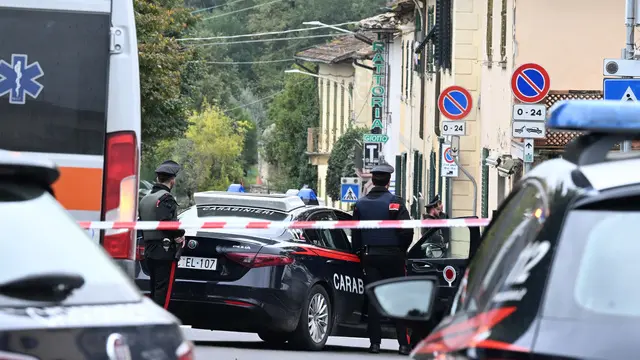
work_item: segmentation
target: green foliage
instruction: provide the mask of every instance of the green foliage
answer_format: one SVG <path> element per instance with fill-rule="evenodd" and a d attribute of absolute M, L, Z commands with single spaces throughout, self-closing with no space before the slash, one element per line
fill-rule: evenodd
<path fill-rule="evenodd" d="M 189 119 L 189 124 L 185 137 L 174 140 L 163 140 L 156 146 L 153 158 L 158 163 L 167 159 L 172 159 L 181 164 L 183 168 L 177 180 L 176 187 L 176 195 L 183 198 L 188 198 L 189 203 L 193 204 L 193 194 L 198 191 L 211 190 L 225 190 L 229 185 L 242 179 L 243 172 L 241 159 L 245 136 L 252 126 L 249 122 L 237 122 L 222 114 L 218 108 L 204 104 L 204 110 L 193 114 Z"/>
<path fill-rule="evenodd" d="M 361 141 L 364 134 L 369 131 L 365 128 L 349 128 L 337 141 L 334 145 L 329 158 L 326 179 L 326 189 L 328 195 L 333 199 L 339 199 L 340 195 L 341 177 L 356 177 L 354 159 L 354 155 L 356 141 Z"/>
<path fill-rule="evenodd" d="M 182 4 L 182 0 L 135 0 L 134 4 L 138 42 L 142 112 L 142 134 L 144 150 L 149 150 L 150 146 L 163 139 L 180 135 L 186 129 L 187 125 L 185 121 L 188 102 L 183 96 L 181 91 L 182 71 L 185 64 L 192 59 L 193 52 L 180 46 L 174 37 L 179 37 L 188 26 L 194 25 L 196 20 Z"/>
<path fill-rule="evenodd" d="M 281 191 L 291 188 L 299 188 L 305 184 L 315 188 L 317 183 L 317 168 L 308 164 L 308 157 L 305 153 L 307 145 L 307 128 L 318 127 L 319 111 L 316 82 L 312 78 L 301 75 L 296 75 L 287 78 L 284 91 L 275 97 L 269 109 L 268 117 L 272 123 L 263 135 L 263 140 L 266 160 L 275 167 L 275 177 L 271 179 L 272 186 Z"/>

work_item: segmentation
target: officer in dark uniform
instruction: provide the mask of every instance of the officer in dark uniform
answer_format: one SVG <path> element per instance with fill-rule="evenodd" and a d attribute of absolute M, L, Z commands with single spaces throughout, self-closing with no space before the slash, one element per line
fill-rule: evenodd
<path fill-rule="evenodd" d="M 439 228 L 437 231 L 433 232 L 426 241 L 422 241 L 422 249 L 426 251 L 429 244 L 436 245 L 441 252 L 442 253 L 436 252 L 426 256 L 433 257 L 444 258 L 448 257 L 449 247 L 449 228 Z M 423 218 L 429 220 L 436 220 L 445 219 L 448 217 L 444 213 L 440 195 L 436 195 L 425 207 L 427 212 Z M 424 236 L 430 228 L 421 228 L 421 235 Z"/>
<path fill-rule="evenodd" d="M 170 289 L 174 279 L 176 263 L 180 254 L 178 250 L 184 247 L 184 230 L 173 230 L 167 231 L 145 230 L 142 234 L 145 246 L 144 256 L 150 279 L 150 290 L 153 301 L 166 309 L 168 305 L 170 296 Z M 156 169 L 157 181 L 153 186 L 151 191 L 139 203 L 139 220 L 144 221 L 177 221 L 177 202 L 170 192 L 175 184 L 175 179 L 180 169 L 180 165 L 174 161 L 169 160 L 164 162 Z"/>
<path fill-rule="evenodd" d="M 359 255 L 367 284 L 385 279 L 405 276 L 406 252 L 413 239 L 413 229 L 352 229 L 352 240 L 354 248 Z M 392 194 L 388 191 L 393 167 L 387 164 L 382 164 L 372 168 L 372 182 L 374 186 L 367 195 L 356 202 L 353 213 L 353 220 L 411 220 L 410 216 L 403 199 Z M 368 332 L 371 345 L 368 352 L 379 353 L 382 334 L 379 314 L 369 301 L 368 316 Z M 400 346 L 399 353 L 405 355 L 411 353 L 407 337 L 407 329 L 398 323 L 397 328 L 397 338 Z"/>

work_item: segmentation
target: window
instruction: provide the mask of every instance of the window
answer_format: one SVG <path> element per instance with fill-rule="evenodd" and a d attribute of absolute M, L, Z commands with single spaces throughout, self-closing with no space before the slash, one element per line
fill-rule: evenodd
<path fill-rule="evenodd" d="M 544 315 L 562 319 L 581 319 L 611 317 L 640 317 L 640 304 L 637 300 L 640 296 L 640 284 L 637 280 L 637 275 L 640 271 L 640 263 L 637 256 L 640 251 L 640 243 L 634 235 L 640 233 L 640 214 L 637 200 L 624 199 L 617 202 L 631 201 L 626 206 L 636 208 L 623 211 L 617 208 L 574 210 L 567 217 L 557 250 L 556 259 L 563 259 L 553 264 L 546 295 Z"/>
<path fill-rule="evenodd" d="M 451 70 L 452 66 L 452 0 L 436 0 L 436 24 L 437 34 L 436 45 L 434 51 L 436 59 L 436 66 L 441 69 Z"/>
<path fill-rule="evenodd" d="M 405 101 L 408 102 L 409 94 L 410 71 L 411 58 L 409 53 L 410 41 L 406 41 L 403 49 L 404 57 L 403 55 L 404 61 L 404 66 L 405 86 L 404 90 L 405 96 Z"/>
<path fill-rule="evenodd" d="M 346 236 L 342 230 L 338 229 L 317 229 L 315 230 L 307 230 L 308 237 L 314 245 L 326 248 L 344 251 L 351 251 L 351 246 Z M 308 220 L 315 221 L 336 221 L 337 217 L 331 212 L 323 211 L 312 215 Z"/>
<path fill-rule="evenodd" d="M 541 229 L 548 212 L 548 208 L 546 195 L 539 184 L 533 180 L 523 184 L 521 188 L 511 195 L 483 236 L 482 243 L 469 267 L 468 285 L 466 293 L 474 296 L 464 304 L 469 311 L 486 310 L 491 304 L 517 300 L 522 291 L 527 292 L 526 284 L 532 279 L 522 275 L 522 265 L 526 266 L 526 255 L 539 248 L 531 249 L 532 246 L 540 246 L 534 241 Z"/>
<path fill-rule="evenodd" d="M 406 62 L 405 61 L 406 54 L 405 53 L 405 40 L 403 40 L 402 43 L 402 56 L 401 83 L 401 89 L 404 89 L 405 79 L 405 71 L 404 67 Z"/>
<path fill-rule="evenodd" d="M 332 129 L 333 137 L 333 142 L 334 144 L 337 140 L 340 134 L 338 132 L 338 86 L 339 86 L 337 82 L 334 82 L 333 99 L 333 125 Z"/>
<path fill-rule="evenodd" d="M 426 73 L 436 73 L 435 64 L 435 48 L 434 41 L 429 41 L 426 45 L 425 52 L 426 50 Z M 431 31 L 435 28 L 435 7 L 432 5 L 428 7 L 427 22 L 427 28 Z"/>
<path fill-rule="evenodd" d="M 25 65 L 39 63 L 44 76 L 37 80 L 43 87 L 36 100 L 25 93 L 25 104 L 10 104 L 7 97 L 2 97 L 0 103 L 1 122 L 0 143 L 6 150 L 93 155 L 103 155 L 106 128 L 107 80 L 108 73 L 110 14 L 71 13 L 55 11 L 4 9 L 0 10 L 0 59 L 11 64 L 13 53 L 29 55 Z"/>
<path fill-rule="evenodd" d="M 345 85 L 344 81 L 342 81 L 340 101 L 341 102 L 340 107 L 341 114 L 340 117 L 340 134 L 344 134 L 345 130 L 345 123 L 349 120 L 345 120 L 346 111 L 345 106 Z"/>
<path fill-rule="evenodd" d="M 325 98 L 326 104 L 326 112 L 324 124 L 326 125 L 326 129 L 324 129 L 325 134 L 326 138 L 326 146 L 325 148 L 328 153 L 332 148 L 332 143 L 330 137 L 330 108 L 331 104 L 330 89 L 330 81 L 326 81 L 326 86 Z"/>
<path fill-rule="evenodd" d="M 465 227 L 458 227 L 454 228 L 426 228 L 420 239 L 410 249 L 408 255 L 408 259 L 441 258 L 467 259 L 469 255 L 470 236 L 471 237 L 469 228 Z"/>
<path fill-rule="evenodd" d="M 0 182 L 0 216 L 3 220 L 3 235 L 0 241 L 3 251 L 0 284 L 10 282 L 16 279 L 37 274 L 60 272 L 80 275 L 85 279 L 85 284 L 59 305 L 87 305 L 137 302 L 141 299 L 139 291 L 98 244 L 91 241 L 84 230 L 77 226 L 76 222 L 62 206 L 48 193 L 39 188 L 17 185 L 13 183 Z M 0 307 L 38 306 L 23 300 L 0 295 Z M 32 226 L 36 218 L 39 226 Z"/>

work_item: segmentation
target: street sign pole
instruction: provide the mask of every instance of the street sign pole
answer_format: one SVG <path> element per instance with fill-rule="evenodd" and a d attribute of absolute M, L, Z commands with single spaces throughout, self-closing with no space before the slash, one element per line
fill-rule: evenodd
<path fill-rule="evenodd" d="M 634 38 L 635 26 L 636 0 L 626 0 L 625 15 L 626 37 L 625 59 L 630 60 L 634 60 L 634 54 L 635 42 Z M 630 152 L 632 148 L 632 142 L 628 140 L 623 142 L 620 146 L 620 152 Z"/>
<path fill-rule="evenodd" d="M 534 138 L 544 139 L 546 135 L 545 118 L 546 120 L 546 106 L 543 104 L 537 104 L 547 96 L 550 89 L 550 78 L 548 73 L 542 66 L 533 63 L 529 63 L 520 66 L 513 72 L 511 80 L 511 87 L 514 97 L 522 103 L 513 105 L 512 122 L 512 137 L 517 138 L 524 139 L 522 161 L 523 159 L 525 173 L 531 170 L 534 159 Z"/>
<path fill-rule="evenodd" d="M 442 126 L 441 134 L 451 136 L 451 141 L 450 145 L 444 147 L 441 168 L 441 176 L 447 177 L 447 208 L 452 209 L 452 201 L 453 193 L 450 178 L 454 177 L 458 177 L 458 169 L 472 182 L 473 188 L 473 216 L 476 216 L 477 210 L 477 199 L 478 195 L 476 179 L 459 163 L 460 143 L 460 136 L 466 136 L 466 121 L 460 121 L 470 114 L 473 107 L 473 100 L 470 92 L 466 89 L 459 86 L 450 86 L 442 91 L 438 99 L 438 107 L 441 114 L 450 120 L 441 122 Z"/>

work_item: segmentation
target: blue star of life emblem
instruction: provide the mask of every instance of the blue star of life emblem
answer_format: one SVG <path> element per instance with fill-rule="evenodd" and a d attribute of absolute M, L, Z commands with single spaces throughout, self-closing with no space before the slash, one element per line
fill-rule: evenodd
<path fill-rule="evenodd" d="M 28 65 L 28 56 L 24 54 L 12 54 L 10 63 L 0 59 L 0 97 L 9 94 L 9 103 L 14 104 L 25 104 L 27 94 L 34 99 L 38 97 L 44 86 L 35 80 L 45 75 L 38 61 Z"/>

